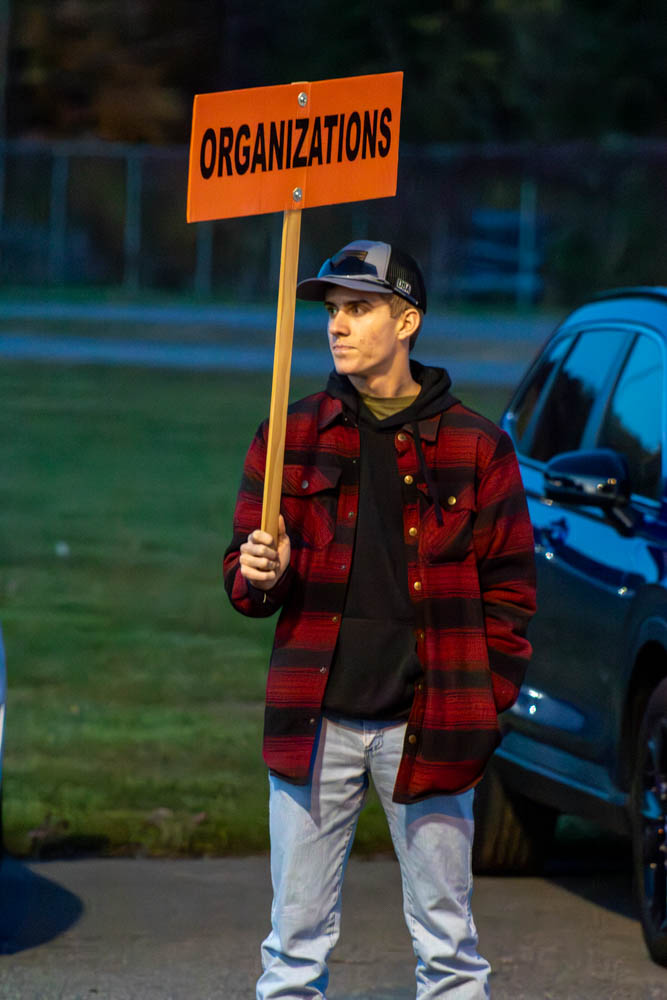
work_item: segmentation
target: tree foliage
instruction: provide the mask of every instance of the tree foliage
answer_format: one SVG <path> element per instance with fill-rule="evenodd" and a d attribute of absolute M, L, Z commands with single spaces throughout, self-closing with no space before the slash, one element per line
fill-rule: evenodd
<path fill-rule="evenodd" d="M 7 116 L 9 133 L 68 137 L 94 135 L 116 140 L 183 143 L 188 139 L 192 97 L 195 93 L 403 69 L 406 74 L 402 134 L 409 141 L 543 141 L 614 134 L 666 135 L 665 105 L 661 98 L 667 88 L 667 64 L 663 49 L 664 6 L 661 0 L 480 0 L 349 1 L 336 7 L 326 0 L 297 5 L 289 0 L 172 0 L 167 4 L 154 0 L 12 0 Z"/>

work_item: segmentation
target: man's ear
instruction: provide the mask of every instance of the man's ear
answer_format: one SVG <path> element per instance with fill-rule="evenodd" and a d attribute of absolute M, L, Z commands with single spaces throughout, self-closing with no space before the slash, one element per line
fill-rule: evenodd
<path fill-rule="evenodd" d="M 409 307 L 400 314 L 397 335 L 399 340 L 408 340 L 418 331 L 421 321 L 421 317 L 418 309 L 413 307 Z"/>

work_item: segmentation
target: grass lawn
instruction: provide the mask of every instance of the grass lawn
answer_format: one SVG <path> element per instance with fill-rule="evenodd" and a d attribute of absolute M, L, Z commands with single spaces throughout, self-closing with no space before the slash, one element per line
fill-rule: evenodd
<path fill-rule="evenodd" d="M 120 853 L 244 853 L 267 847 L 266 776 L 260 749 L 264 680 L 274 621 L 247 621 L 228 606 L 220 570 L 243 458 L 253 430 L 269 409 L 270 375 L 208 374 L 107 367 L 69 367 L 4 363 L 0 372 L 0 500 L 4 514 L 0 529 L 0 613 L 8 662 L 8 697 L 4 774 L 5 841 L 12 853 L 41 854 L 86 849 Z M 381 810 L 372 798 L 359 826 L 357 849 L 370 851 L 387 847 L 388 836 Z M 464 400 L 495 419 L 507 397 L 504 390 L 461 391 Z M 320 387 L 319 380 L 294 379 L 293 398 Z"/>

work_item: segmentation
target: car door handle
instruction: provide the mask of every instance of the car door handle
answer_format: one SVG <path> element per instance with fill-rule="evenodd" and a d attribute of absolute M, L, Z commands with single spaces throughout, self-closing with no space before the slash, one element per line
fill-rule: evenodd
<path fill-rule="evenodd" d="M 539 541 L 543 547 L 562 543 L 566 540 L 568 533 L 568 525 L 564 517 L 559 519 L 544 526 L 538 531 Z"/>

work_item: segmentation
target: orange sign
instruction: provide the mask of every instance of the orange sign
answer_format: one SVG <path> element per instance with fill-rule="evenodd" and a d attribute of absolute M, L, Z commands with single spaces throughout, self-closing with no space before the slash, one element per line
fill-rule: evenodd
<path fill-rule="evenodd" d="M 396 186 L 403 73 L 382 74 L 199 95 L 195 97 L 190 150 L 187 219 L 191 222 L 259 214 L 396 195 Z"/>

